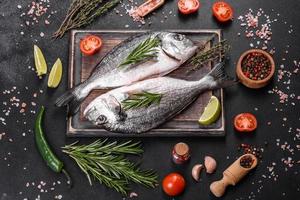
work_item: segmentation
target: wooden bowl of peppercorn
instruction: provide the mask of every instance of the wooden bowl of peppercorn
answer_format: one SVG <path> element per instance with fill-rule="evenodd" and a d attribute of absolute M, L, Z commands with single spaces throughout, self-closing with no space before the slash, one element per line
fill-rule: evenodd
<path fill-rule="evenodd" d="M 246 86 L 247 87 L 256 89 L 261 88 L 265 86 L 269 83 L 273 76 L 275 71 L 275 64 L 273 59 L 271 55 L 265 51 L 258 49 L 250 49 L 242 54 L 239 59 L 237 64 L 236 71 L 237 76 L 242 84 Z"/>

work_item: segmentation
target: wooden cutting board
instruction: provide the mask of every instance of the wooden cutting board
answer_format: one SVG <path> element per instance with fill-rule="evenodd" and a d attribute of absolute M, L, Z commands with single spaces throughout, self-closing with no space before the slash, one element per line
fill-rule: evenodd
<path fill-rule="evenodd" d="M 94 125 L 88 121 L 83 116 L 84 108 L 96 97 L 108 91 L 109 90 L 94 90 L 85 100 L 81 106 L 80 112 L 73 116 L 68 118 L 67 129 L 67 136 L 103 136 L 107 137 L 114 136 L 189 136 L 225 136 L 223 98 L 223 89 L 213 91 L 209 91 L 200 95 L 196 101 L 181 113 L 171 120 L 156 128 L 148 132 L 141 134 L 132 134 L 112 133 Z M 109 30 L 102 31 L 88 30 L 72 30 L 70 39 L 69 62 L 69 74 L 68 78 L 69 84 L 69 88 L 71 88 L 88 78 L 94 68 L 111 49 L 132 35 L 141 33 L 147 30 L 119 30 L 115 31 Z M 221 40 L 221 30 L 167 30 L 169 31 L 181 33 L 186 35 L 192 40 L 200 46 L 204 44 L 206 49 L 209 49 L 211 45 Z M 222 110 L 221 116 L 217 122 L 208 126 L 202 126 L 198 124 L 198 120 L 209 100 L 212 94 L 213 95 L 217 96 L 221 102 Z M 98 35 L 103 39 L 103 45 L 100 52 L 92 56 L 83 56 L 80 51 L 79 47 L 79 43 L 82 38 L 89 34 Z M 190 73 L 186 73 L 190 67 L 186 64 L 182 66 L 167 76 L 189 80 L 198 80 L 205 75 L 211 70 L 212 62 L 201 68 L 200 70 Z"/>

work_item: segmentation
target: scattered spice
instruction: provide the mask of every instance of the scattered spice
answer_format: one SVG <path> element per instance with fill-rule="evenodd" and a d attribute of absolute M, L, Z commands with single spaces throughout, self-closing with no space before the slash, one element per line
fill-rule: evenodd
<path fill-rule="evenodd" d="M 259 148 L 248 144 L 242 143 L 238 149 L 239 151 L 242 150 L 244 154 L 252 154 L 257 157 L 257 158 L 262 159 L 262 153 L 264 150 L 263 148 Z"/>
<path fill-rule="evenodd" d="M 48 182 L 41 180 L 43 181 L 29 181 L 24 184 L 25 188 L 25 190 L 21 191 L 18 194 L 23 197 L 21 198 L 24 200 L 28 200 L 32 198 L 24 197 L 27 195 L 32 196 L 32 191 L 36 191 L 38 192 L 33 199 L 38 200 L 43 199 L 40 197 L 46 193 L 54 194 L 52 199 L 63 199 L 63 195 L 61 194 L 57 194 L 56 190 L 59 189 L 61 183 L 58 179 L 58 181 Z"/>
<path fill-rule="evenodd" d="M 57 13 L 57 11 L 52 9 L 51 6 L 51 1 L 49 0 L 35 0 L 33 1 L 32 1 L 28 4 L 23 6 L 21 5 L 17 5 L 17 7 L 20 11 L 21 12 L 20 17 L 24 20 L 23 23 L 19 25 L 23 28 L 30 26 L 34 26 L 44 22 L 45 25 L 49 25 L 51 23 L 51 19 L 53 15 Z M 22 35 L 25 35 L 25 31 L 32 30 L 30 29 L 25 29 L 19 33 Z M 33 35 L 29 36 L 32 37 L 32 36 Z"/>
<path fill-rule="evenodd" d="M 277 84 L 275 87 L 268 91 L 269 94 L 277 94 L 279 98 L 279 103 L 285 105 L 285 106 L 290 105 L 294 106 L 296 105 L 296 101 L 300 100 L 299 96 L 296 95 L 295 92 L 292 92 L 290 86 L 293 82 L 293 81 L 297 81 L 297 78 L 298 72 L 300 68 L 300 61 L 294 60 L 291 66 L 289 67 L 285 66 L 285 64 L 280 64 L 280 69 L 278 69 L 277 76 Z"/>
<path fill-rule="evenodd" d="M 130 198 L 137 197 L 138 197 L 138 194 L 135 192 L 131 192 L 129 195 Z"/>
<path fill-rule="evenodd" d="M 142 23 L 140 24 L 145 24 L 145 20 L 144 17 L 140 16 L 138 12 L 137 13 L 138 7 L 134 6 L 136 7 L 132 7 L 125 12 L 128 13 L 129 16 L 133 18 L 133 21 L 138 22 Z"/>
<path fill-rule="evenodd" d="M 246 14 L 244 15 L 239 16 L 238 19 L 241 23 L 240 24 L 241 27 L 245 28 L 244 35 L 245 33 L 245 37 L 251 39 L 256 40 L 257 37 L 259 39 L 258 40 L 255 45 L 252 43 L 249 44 L 251 48 L 256 48 L 260 47 L 261 49 L 266 50 L 268 47 L 269 40 L 270 42 L 272 38 L 272 30 L 271 25 L 272 23 L 277 21 L 277 19 L 271 19 L 270 16 L 265 13 L 263 9 L 261 9 L 261 8 L 256 11 L 250 8 Z"/>

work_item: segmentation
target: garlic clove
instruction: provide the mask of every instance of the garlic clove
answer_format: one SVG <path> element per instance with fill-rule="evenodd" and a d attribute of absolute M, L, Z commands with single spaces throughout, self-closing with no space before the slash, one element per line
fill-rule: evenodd
<path fill-rule="evenodd" d="M 203 165 L 201 164 L 196 164 L 192 169 L 192 176 L 194 180 L 198 182 L 200 179 L 200 175 L 202 168 L 203 170 Z"/>
<path fill-rule="evenodd" d="M 216 160 L 212 157 L 210 156 L 205 156 L 204 163 L 206 170 L 206 172 L 210 174 L 214 172 L 216 170 L 217 164 Z"/>

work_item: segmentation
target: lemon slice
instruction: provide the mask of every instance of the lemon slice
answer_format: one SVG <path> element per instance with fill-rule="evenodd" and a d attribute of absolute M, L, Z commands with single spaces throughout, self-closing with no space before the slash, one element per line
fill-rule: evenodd
<path fill-rule="evenodd" d="M 61 80 L 62 76 L 62 63 L 60 59 L 58 58 L 54 64 L 50 72 L 48 80 L 48 87 L 52 88 L 56 88 L 59 84 Z"/>
<path fill-rule="evenodd" d="M 213 96 L 212 96 L 209 101 L 202 114 L 199 120 L 199 123 L 203 125 L 209 125 L 213 123 L 219 118 L 221 111 L 221 106 L 219 101 L 217 97 Z"/>
<path fill-rule="evenodd" d="M 38 76 L 39 76 L 43 75 L 47 73 L 47 65 L 43 54 L 40 48 L 36 45 L 34 45 L 34 56 L 36 71 Z"/>

